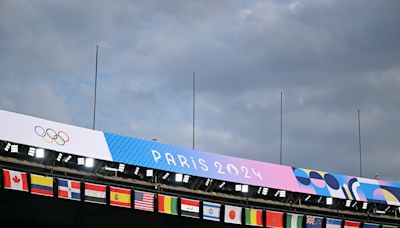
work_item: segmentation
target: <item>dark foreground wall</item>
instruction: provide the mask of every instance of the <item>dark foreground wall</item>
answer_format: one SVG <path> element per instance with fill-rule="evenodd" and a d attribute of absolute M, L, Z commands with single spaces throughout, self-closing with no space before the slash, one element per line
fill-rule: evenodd
<path fill-rule="evenodd" d="M 28 227 L 62 227 L 137 227 L 144 228 L 181 227 L 190 228 L 205 227 L 210 228 L 239 227 L 236 225 L 229 225 L 227 224 L 187 218 L 179 216 L 165 215 L 157 213 L 143 212 L 131 209 L 120 208 L 109 206 L 85 203 L 33 195 L 29 193 L 0 189 L 0 228 L 21 226 Z"/>

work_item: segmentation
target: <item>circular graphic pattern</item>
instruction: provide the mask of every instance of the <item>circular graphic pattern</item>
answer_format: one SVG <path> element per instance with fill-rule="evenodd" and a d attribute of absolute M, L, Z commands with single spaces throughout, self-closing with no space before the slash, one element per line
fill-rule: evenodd
<path fill-rule="evenodd" d="M 298 168 L 294 170 L 295 178 L 296 176 L 297 181 L 304 185 L 310 185 L 311 182 L 309 177 L 307 173 L 303 170 Z"/>
<path fill-rule="evenodd" d="M 338 180 L 332 175 L 328 173 L 329 174 L 325 174 L 324 177 L 325 180 L 327 185 L 331 188 L 335 190 L 338 190 L 340 188 Z"/>
<path fill-rule="evenodd" d="M 310 174 L 310 179 L 311 181 L 316 187 L 321 188 L 325 188 L 326 186 L 326 184 L 324 178 L 323 179 L 322 175 L 315 171 L 311 171 Z"/>

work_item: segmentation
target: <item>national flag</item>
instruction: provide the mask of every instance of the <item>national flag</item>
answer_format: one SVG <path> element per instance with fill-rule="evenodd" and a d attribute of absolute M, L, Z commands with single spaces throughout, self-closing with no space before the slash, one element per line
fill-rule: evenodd
<path fill-rule="evenodd" d="M 81 200 L 81 196 L 80 192 L 81 183 L 78 181 L 58 178 L 58 197 L 61 198 L 73 200 Z"/>
<path fill-rule="evenodd" d="M 286 228 L 302 228 L 303 226 L 303 217 L 305 216 L 301 215 L 288 213 L 286 216 Z"/>
<path fill-rule="evenodd" d="M 103 185 L 94 184 L 90 183 L 85 183 L 85 202 L 88 202 L 102 204 L 106 204 L 106 194 L 107 186 Z"/>
<path fill-rule="evenodd" d="M 110 187 L 110 205 L 113 206 L 125 207 L 130 208 L 131 206 L 131 189 L 120 188 L 114 187 Z"/>
<path fill-rule="evenodd" d="M 28 191 L 28 187 L 27 174 L 23 172 L 20 172 L 11 170 L 3 169 L 4 188 L 9 189 L 23 191 Z"/>
<path fill-rule="evenodd" d="M 262 218 L 263 210 L 257 209 L 245 208 L 245 223 L 246 225 L 259 226 L 263 226 L 263 222 Z"/>
<path fill-rule="evenodd" d="M 326 221 L 326 228 L 341 228 L 342 222 L 342 220 L 340 219 L 327 218 Z"/>
<path fill-rule="evenodd" d="M 266 211 L 266 225 L 267 227 L 276 228 L 283 228 L 284 226 L 284 213 L 282 212 L 270 211 Z"/>
<path fill-rule="evenodd" d="M 134 203 L 134 208 L 138 210 L 150 211 L 153 212 L 154 210 L 154 193 L 152 193 L 140 191 L 135 190 L 134 194 L 134 198 L 135 202 Z"/>
<path fill-rule="evenodd" d="M 323 218 L 321 217 L 319 217 L 307 215 L 306 218 L 306 228 L 322 228 Z"/>
<path fill-rule="evenodd" d="M 53 196 L 53 178 L 34 174 L 30 174 L 31 182 L 31 193 L 34 194 L 48 196 Z"/>
<path fill-rule="evenodd" d="M 224 219 L 225 223 L 237 224 L 241 224 L 242 223 L 241 219 L 242 215 L 242 208 L 240 207 L 228 205 L 225 205 L 225 214 Z"/>
<path fill-rule="evenodd" d="M 397 226 L 387 225 L 382 225 L 382 228 L 397 228 Z"/>
<path fill-rule="evenodd" d="M 359 222 L 351 221 L 347 221 L 347 219 L 344 223 L 344 228 L 359 228 L 361 223 Z"/>
<path fill-rule="evenodd" d="M 363 228 L 379 228 L 380 225 L 379 224 L 365 223 L 363 224 Z"/>
<path fill-rule="evenodd" d="M 178 198 L 176 197 L 165 195 L 158 195 L 158 212 L 163 213 L 169 214 L 176 215 L 178 214 L 177 209 L 177 204 Z"/>
<path fill-rule="evenodd" d="M 183 198 L 181 198 L 181 216 L 183 216 L 195 218 L 200 218 L 200 202 L 199 200 L 195 200 Z"/>
<path fill-rule="evenodd" d="M 207 220 L 218 221 L 219 223 L 220 219 L 220 212 L 221 204 L 209 202 L 203 202 L 203 219 Z"/>

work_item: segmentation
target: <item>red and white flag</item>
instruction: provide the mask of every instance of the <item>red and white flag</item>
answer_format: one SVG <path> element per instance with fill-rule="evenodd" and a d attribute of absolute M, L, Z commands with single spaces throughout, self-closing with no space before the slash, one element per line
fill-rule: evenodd
<path fill-rule="evenodd" d="M 226 205 L 225 206 L 225 214 L 224 219 L 225 223 L 237 224 L 241 224 L 242 222 L 242 209 L 243 208 L 234 206 Z"/>
<path fill-rule="evenodd" d="M 6 189 L 10 189 L 22 191 L 28 191 L 28 187 L 27 174 L 23 172 L 21 172 L 10 170 L 4 169 L 3 172 L 4 182 L 4 186 Z"/>
<path fill-rule="evenodd" d="M 344 228 L 359 228 L 360 226 L 360 222 L 351 221 L 347 221 L 347 219 L 344 223 Z"/>

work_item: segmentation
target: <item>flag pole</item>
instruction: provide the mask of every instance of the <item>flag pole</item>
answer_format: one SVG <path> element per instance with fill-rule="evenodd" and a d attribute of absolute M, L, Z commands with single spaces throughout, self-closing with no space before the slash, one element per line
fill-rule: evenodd
<path fill-rule="evenodd" d="M 96 56 L 95 73 L 95 85 L 94 90 L 95 88 L 94 95 L 94 103 L 93 120 L 93 130 L 95 130 L 96 113 L 96 103 L 97 87 L 97 77 L 98 61 L 98 45 L 96 45 Z"/>

